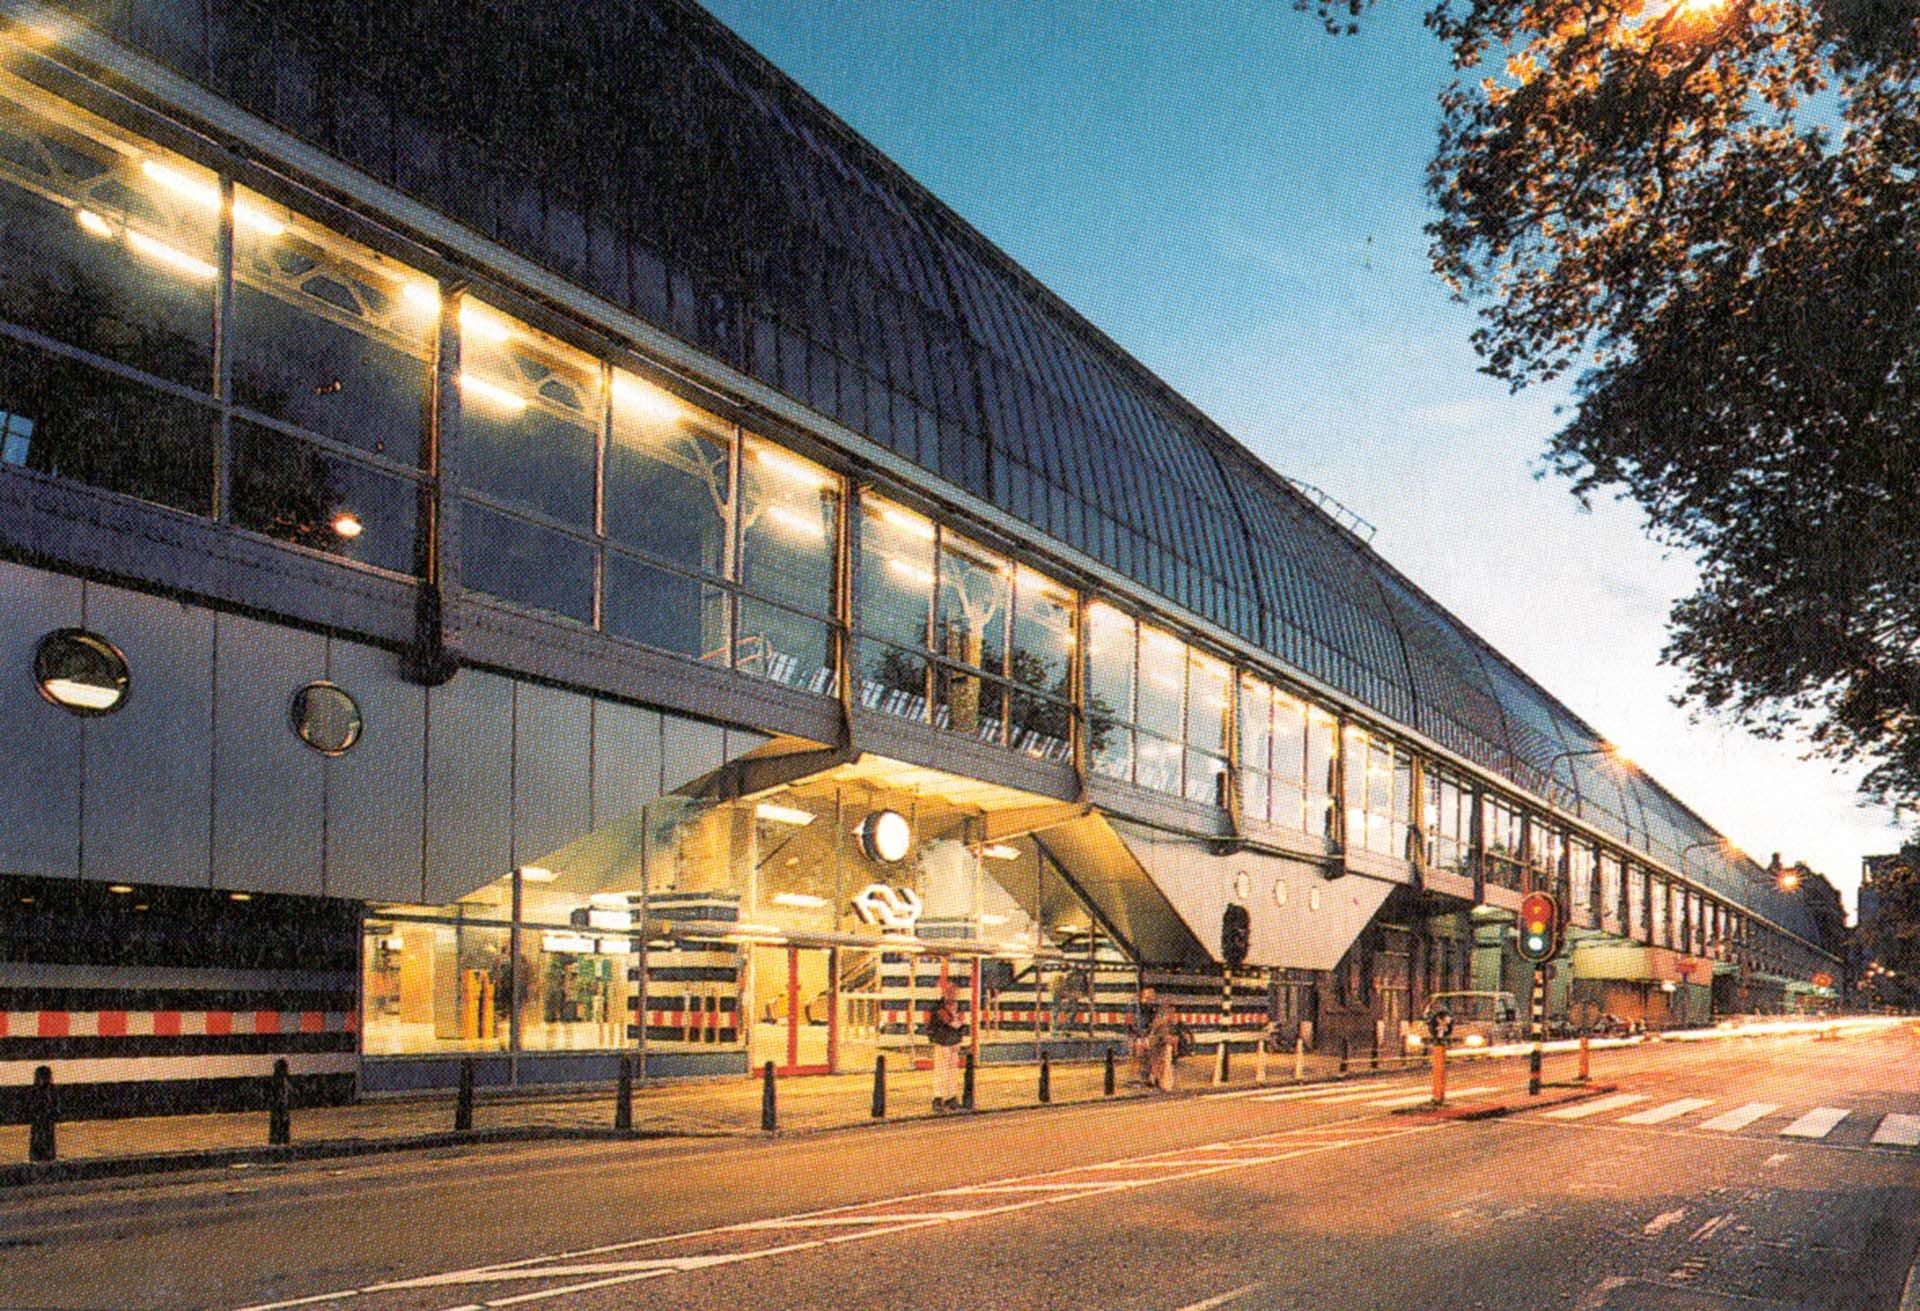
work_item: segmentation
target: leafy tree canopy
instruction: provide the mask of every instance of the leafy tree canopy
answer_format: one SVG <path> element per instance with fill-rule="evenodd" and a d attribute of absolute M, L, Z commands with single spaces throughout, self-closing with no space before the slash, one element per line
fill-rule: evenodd
<path fill-rule="evenodd" d="M 1576 400 L 1544 458 L 1583 497 L 1612 490 L 1643 506 L 1655 536 L 1699 561 L 1701 586 L 1674 607 L 1667 658 L 1687 672 L 1686 700 L 1771 735 L 1797 728 L 1834 756 L 1868 763 L 1867 793 L 1907 807 L 1920 806 L 1920 274 L 1920 0 L 1437 0 L 1426 23 L 1451 48 L 1459 77 L 1441 96 L 1442 127 L 1428 182 L 1438 215 L 1429 225 L 1435 268 L 1482 316 L 1474 341 L 1487 371 L 1517 388 L 1570 375 Z M 1352 31 L 1372 0 L 1295 0 L 1335 31 Z"/>

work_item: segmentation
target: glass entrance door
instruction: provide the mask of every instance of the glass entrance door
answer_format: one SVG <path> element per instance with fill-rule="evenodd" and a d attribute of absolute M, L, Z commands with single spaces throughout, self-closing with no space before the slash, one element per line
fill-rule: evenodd
<path fill-rule="evenodd" d="M 834 996 L 833 951 L 826 948 L 755 945 L 751 957 L 753 1014 L 751 1061 L 755 1071 L 771 1060 L 779 1074 L 827 1073 L 832 1067 L 837 1036 Z"/>

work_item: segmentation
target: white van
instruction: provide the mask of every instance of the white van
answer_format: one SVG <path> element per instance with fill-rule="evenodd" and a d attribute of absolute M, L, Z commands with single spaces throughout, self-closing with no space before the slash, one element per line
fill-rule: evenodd
<path fill-rule="evenodd" d="M 1434 1030 L 1434 1020 L 1442 1011 L 1451 1019 L 1445 1045 L 1455 1048 L 1481 1048 L 1519 1042 L 1524 1038 L 1524 1032 L 1513 993 L 1504 991 L 1460 991 L 1434 994 L 1429 1000 L 1420 1025 L 1411 1027 L 1408 1036 L 1409 1050 L 1425 1046 Z"/>

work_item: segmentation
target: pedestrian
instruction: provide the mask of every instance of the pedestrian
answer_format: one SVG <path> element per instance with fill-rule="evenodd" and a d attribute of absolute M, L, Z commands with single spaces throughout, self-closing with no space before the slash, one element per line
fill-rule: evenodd
<path fill-rule="evenodd" d="M 940 980 L 938 997 L 926 1025 L 926 1034 L 933 1050 L 934 1080 L 933 1108 L 937 1111 L 961 1109 L 960 1092 L 960 1048 L 968 1034 L 968 1026 L 961 1022 L 954 982 L 944 977 Z"/>
<path fill-rule="evenodd" d="M 1130 1052 L 1132 1060 L 1133 1084 L 1145 1087 L 1152 1082 L 1150 1035 L 1155 1016 L 1159 1008 L 1156 989 L 1147 985 L 1139 994 L 1134 1021 L 1130 1029 Z"/>
<path fill-rule="evenodd" d="M 1157 1007 L 1148 1035 L 1147 1043 L 1149 1051 L 1151 1083 L 1161 1091 L 1173 1092 L 1176 1085 L 1176 1065 L 1181 1026 L 1178 1015 L 1171 1005 Z"/>

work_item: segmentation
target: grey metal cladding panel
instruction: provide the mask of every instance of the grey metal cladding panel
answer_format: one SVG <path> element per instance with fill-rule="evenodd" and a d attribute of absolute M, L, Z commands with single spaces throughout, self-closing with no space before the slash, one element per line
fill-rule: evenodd
<path fill-rule="evenodd" d="M 427 690 L 401 677 L 399 655 L 379 648 L 334 639 L 330 652 L 330 677 L 358 703 L 364 723 L 361 739 L 348 753 L 327 762 L 327 892 L 333 897 L 414 902 L 423 900 L 422 860 Z"/>
<path fill-rule="evenodd" d="M 515 861 L 520 864 L 537 863 L 541 857 L 589 832 L 593 826 L 592 771 L 592 712 L 590 697 L 531 683 L 518 683 L 513 808 Z"/>
<path fill-rule="evenodd" d="M 209 881 L 213 619 L 211 612 L 174 601 L 97 584 L 87 585 L 87 625 L 116 644 L 126 656 L 133 682 L 121 710 L 89 721 L 84 816 L 83 874 L 90 879 L 206 887 Z"/>
<path fill-rule="evenodd" d="M 719 768 L 725 761 L 725 731 L 716 725 L 669 715 L 663 717 L 663 792 L 671 793 Z"/>
<path fill-rule="evenodd" d="M 593 796 L 596 828 L 602 827 L 636 811 L 661 796 L 662 716 L 657 712 L 617 702 L 596 699 L 593 709 L 594 753 Z"/>
<path fill-rule="evenodd" d="M 511 871 L 513 859 L 511 821 L 512 787 L 513 685 L 508 679 L 482 671 L 466 669 L 442 686 L 428 691 L 424 901 L 435 905 L 455 900 Z"/>
<path fill-rule="evenodd" d="M 303 630 L 225 614 L 216 616 L 214 793 L 212 882 L 216 888 L 316 896 L 323 895 L 324 757 L 304 744 L 291 729 L 290 700 L 299 688 L 327 674 L 326 638 Z"/>
<path fill-rule="evenodd" d="M 0 702 L 0 761 L 4 761 L 9 784 L 0 790 L 0 872 L 71 876 L 78 873 L 83 749 L 86 720 L 52 705 L 39 694 L 31 671 L 38 644 L 52 630 L 80 625 L 83 587 L 79 579 L 0 560 Z"/>

